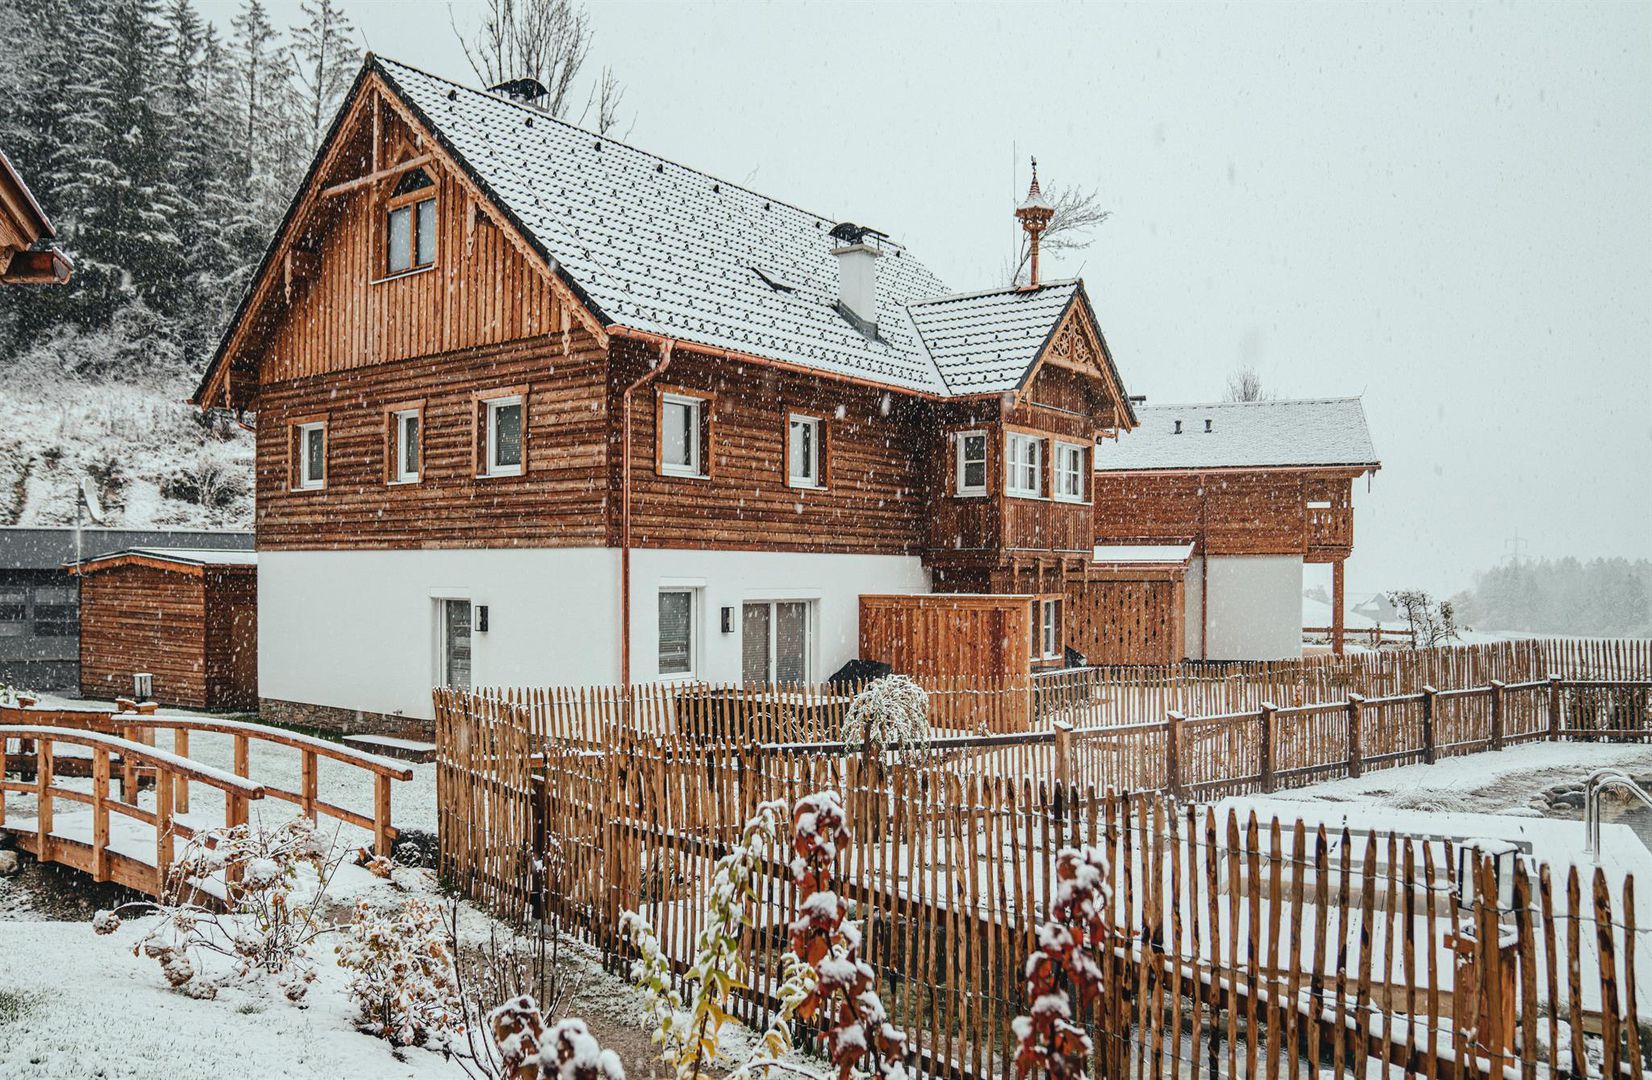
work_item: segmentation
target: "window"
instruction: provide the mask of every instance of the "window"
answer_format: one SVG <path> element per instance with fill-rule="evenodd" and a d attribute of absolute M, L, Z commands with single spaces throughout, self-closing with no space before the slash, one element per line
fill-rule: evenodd
<path fill-rule="evenodd" d="M 42 637 L 71 637 L 76 635 L 78 630 L 78 589 L 74 586 L 51 585 L 33 587 L 34 614 L 34 635 Z"/>
<path fill-rule="evenodd" d="M 415 169 L 403 175 L 393 192 L 388 213 L 387 242 L 387 273 L 396 274 L 433 264 L 435 255 L 436 231 L 436 204 L 434 184 L 422 169 Z"/>
<path fill-rule="evenodd" d="M 824 486 L 822 463 L 822 423 L 819 419 L 797 414 L 790 414 L 788 420 L 788 483 L 790 487 L 815 488 Z"/>
<path fill-rule="evenodd" d="M 694 668 L 694 635 L 693 631 L 694 591 L 689 589 L 661 589 L 658 598 L 658 668 L 660 676 L 692 676 Z"/>
<path fill-rule="evenodd" d="M 658 451 L 660 472 L 669 475 L 704 477 L 702 449 L 704 430 L 706 399 L 665 392 L 660 398 Z"/>
<path fill-rule="evenodd" d="M 472 612 L 470 600 L 438 600 L 440 686 L 463 689 L 471 687 L 471 664 L 472 650 L 471 627 Z"/>
<path fill-rule="evenodd" d="M 1081 503 L 1084 498 L 1084 473 L 1085 455 L 1084 446 L 1057 442 L 1055 446 L 1055 499 Z"/>
<path fill-rule="evenodd" d="M 1033 657 L 1047 660 L 1060 658 L 1062 654 L 1062 646 L 1060 626 L 1060 607 L 1061 601 L 1057 598 L 1046 598 L 1034 601 L 1034 608 L 1036 616 L 1034 628 Z"/>
<path fill-rule="evenodd" d="M 805 601 L 759 601 L 744 603 L 742 623 L 742 680 L 749 685 L 775 684 L 792 685 L 809 681 L 811 665 L 810 603 Z"/>
<path fill-rule="evenodd" d="M 966 431 L 956 434 L 956 458 L 955 495 L 985 495 L 987 488 L 987 454 L 988 438 L 984 431 Z"/>
<path fill-rule="evenodd" d="M 0 637 L 18 637 L 25 636 L 28 616 L 27 609 L 27 592 L 21 588 L 0 588 Z"/>
<path fill-rule="evenodd" d="M 421 414 L 418 408 L 395 411 L 392 415 L 391 435 L 389 451 L 391 460 L 390 477 L 395 483 L 412 483 L 421 480 Z"/>
<path fill-rule="evenodd" d="M 296 489 L 319 489 L 325 486 L 326 476 L 326 422 L 306 422 L 294 425 L 295 482 L 292 486 Z"/>
<path fill-rule="evenodd" d="M 519 475 L 523 470 L 523 398 L 518 395 L 486 400 L 486 441 L 485 476 L 504 476 Z"/>
<path fill-rule="evenodd" d="M 1011 495 L 1022 497 L 1041 497 L 1043 493 L 1042 474 L 1043 440 L 1034 436 L 1011 432 L 1007 437 L 1006 492 Z"/>

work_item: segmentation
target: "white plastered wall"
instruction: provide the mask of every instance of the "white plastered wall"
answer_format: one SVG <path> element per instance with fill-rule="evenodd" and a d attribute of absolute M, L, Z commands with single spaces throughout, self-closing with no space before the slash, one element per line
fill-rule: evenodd
<path fill-rule="evenodd" d="M 264 551 L 259 554 L 259 693 L 263 697 L 367 712 L 431 717 L 431 688 L 438 679 L 438 599 L 463 599 L 489 608 L 489 630 L 472 634 L 472 680 L 475 685 L 614 684 L 620 680 L 619 551 L 611 548 L 552 549 Z M 665 585 L 695 590 L 696 678 L 722 682 L 739 682 L 741 606 L 746 600 L 802 600 L 812 602 L 811 679 L 823 679 L 858 653 L 859 597 L 862 593 L 928 592 L 931 579 L 917 557 L 803 553 L 634 549 L 632 555 L 632 677 L 640 683 L 658 678 L 658 590 Z M 733 633 L 721 633 L 719 612 L 732 607 Z"/>
<path fill-rule="evenodd" d="M 1204 627 L 1204 658 L 1215 660 L 1261 660 L 1291 658 L 1301 656 L 1301 600 L 1303 584 L 1303 562 L 1300 556 L 1272 555 L 1264 556 L 1215 556 L 1192 559 L 1186 579 L 1186 652 L 1190 658 L 1201 658 L 1201 592 L 1209 609 L 1209 621 Z M 1208 584 L 1201 588 L 1201 580 L 1208 571 Z"/>

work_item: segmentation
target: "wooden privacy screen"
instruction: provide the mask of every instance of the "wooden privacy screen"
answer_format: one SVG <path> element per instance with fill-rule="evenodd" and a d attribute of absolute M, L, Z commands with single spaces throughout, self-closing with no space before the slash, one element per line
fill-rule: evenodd
<path fill-rule="evenodd" d="M 860 657 L 889 664 L 895 672 L 919 679 L 969 677 L 986 681 L 1030 674 L 1033 596 L 1013 595 L 928 594 L 924 595 L 862 595 L 860 610 Z M 954 730 L 973 730 L 983 726 L 972 697 L 959 696 L 932 703 L 930 724 Z M 1013 726 L 1021 729 L 1031 724 L 1031 695 L 1023 692 L 1024 704 L 1011 712 L 1025 719 Z"/>
<path fill-rule="evenodd" d="M 1185 596 L 1184 571 L 1178 567 L 1171 569 L 1140 569 L 1125 571 L 1090 571 L 1086 579 L 1067 583 L 1063 621 L 1067 646 L 1079 651 L 1091 665 L 1166 665 L 1179 663 L 1184 657 Z"/>

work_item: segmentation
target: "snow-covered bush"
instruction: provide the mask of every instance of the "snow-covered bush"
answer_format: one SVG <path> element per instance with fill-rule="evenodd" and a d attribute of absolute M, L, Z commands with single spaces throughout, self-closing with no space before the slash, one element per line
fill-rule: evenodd
<path fill-rule="evenodd" d="M 359 902 L 346 939 L 335 947 L 339 965 L 352 973 L 346 989 L 358 1007 L 360 1028 L 399 1046 L 435 1044 L 444 1045 L 461 1025 L 462 1008 L 450 937 L 443 924 L 439 909 L 421 898 L 411 897 L 392 910 L 375 909 L 364 900 Z"/>
<path fill-rule="evenodd" d="M 881 753 L 887 750 L 926 750 L 931 740 L 931 730 L 928 724 L 928 694 L 915 681 L 905 675 L 888 675 L 872 681 L 852 701 L 843 725 L 843 740 L 852 749 L 861 749 L 869 743 L 874 752 Z"/>
<path fill-rule="evenodd" d="M 614 1051 L 603 1049 L 582 1020 L 574 1018 L 560 1020 L 546 1028 L 540 1010 L 532 997 L 522 996 L 501 1005 L 490 1014 L 487 1021 L 506 1071 L 500 1075 L 513 1080 L 625 1080 L 623 1065 Z"/>
<path fill-rule="evenodd" d="M 835 859 L 850 839 L 838 794 L 828 791 L 799 799 L 793 811 L 792 857 L 789 863 L 799 915 L 788 927 L 789 949 L 783 958 L 784 980 L 777 992 L 781 1007 L 749 1057 L 732 1067 L 729 1080 L 744 1080 L 780 1067 L 791 1075 L 818 1076 L 780 1058 L 792 1049 L 792 1021 L 823 1018 L 822 1044 L 841 1080 L 869 1075 L 862 1063 L 869 1055 L 881 1080 L 905 1080 L 906 1036 L 891 1024 L 873 982 L 873 969 L 860 958 L 861 935 L 857 924 L 847 919 L 848 905 L 832 888 Z M 686 975 L 688 1002 L 670 984 L 670 967 L 650 924 L 635 911 L 624 912 L 621 924 L 640 954 L 630 970 L 634 982 L 643 991 L 656 1025 L 653 1038 L 680 1080 L 705 1080 L 707 1070 L 723 1061 L 720 1034 L 731 992 L 746 983 L 747 964 L 739 949 L 742 930 L 751 924 L 749 906 L 758 900 L 753 878 L 775 842 L 784 802 L 764 803 L 744 828 L 740 842 L 719 861 L 714 877 L 706 928 L 698 937 L 696 959 Z"/>
<path fill-rule="evenodd" d="M 1018 1078 L 1033 1074 L 1055 1080 L 1083 1080 L 1092 1043 L 1087 1033 L 1074 1023 L 1070 998 L 1062 983 L 1075 988 L 1082 1005 L 1091 1001 L 1101 988 L 1103 975 L 1093 952 L 1109 947 L 1111 891 L 1108 856 L 1102 847 L 1064 848 L 1057 856 L 1055 895 L 1050 917 L 1036 932 L 1037 947 L 1025 964 L 1026 994 L 1032 1005 L 1029 1014 L 1016 1017 L 1011 1026 L 1018 1045 L 1016 1064 Z"/>
<path fill-rule="evenodd" d="M 198 834 L 189 840 L 168 875 L 161 898 L 97 912 L 91 923 L 96 934 L 111 934 L 121 926 L 124 915 L 159 915 L 158 921 L 134 947 L 134 952 L 156 960 L 169 984 L 195 997 L 214 998 L 221 987 L 263 975 L 273 979 L 290 1001 L 301 1003 L 315 977 L 311 943 L 334 928 L 318 919 L 327 887 L 340 860 L 319 843 L 314 824 L 301 816 L 272 829 L 241 826 Z M 220 914 L 194 902 L 200 887 L 210 882 L 223 889 L 226 910 Z M 223 958 L 227 963 L 206 963 L 209 954 Z"/>

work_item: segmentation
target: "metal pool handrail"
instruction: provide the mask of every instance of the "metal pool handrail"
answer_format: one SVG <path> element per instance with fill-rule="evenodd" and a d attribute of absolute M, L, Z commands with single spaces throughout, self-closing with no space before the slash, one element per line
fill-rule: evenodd
<path fill-rule="evenodd" d="M 1600 836 L 1601 826 L 1599 804 L 1601 795 L 1610 788 L 1622 788 L 1637 798 L 1648 808 L 1652 810 L 1652 797 L 1637 783 L 1620 769 L 1608 767 L 1596 770 L 1586 780 L 1584 809 L 1585 839 L 1585 850 L 1598 864 L 1600 857 Z"/>

